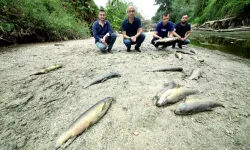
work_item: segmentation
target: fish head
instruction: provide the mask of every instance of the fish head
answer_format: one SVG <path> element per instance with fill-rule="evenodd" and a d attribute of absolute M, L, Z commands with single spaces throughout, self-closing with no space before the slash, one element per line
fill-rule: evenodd
<path fill-rule="evenodd" d="M 105 97 L 107 98 L 103 99 L 104 104 L 102 110 L 105 111 L 109 108 L 114 99 L 113 97 Z"/>
<path fill-rule="evenodd" d="M 180 103 L 174 112 L 174 113 L 178 115 L 182 114 L 186 112 L 187 107 L 185 103 Z"/>
<path fill-rule="evenodd" d="M 159 107 L 163 106 L 167 104 L 167 102 L 166 98 L 161 98 L 154 104 L 158 107 Z"/>

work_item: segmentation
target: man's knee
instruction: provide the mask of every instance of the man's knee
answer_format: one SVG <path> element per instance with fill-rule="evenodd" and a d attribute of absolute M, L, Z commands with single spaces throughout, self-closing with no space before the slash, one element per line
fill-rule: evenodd
<path fill-rule="evenodd" d="M 131 45 L 131 40 L 127 39 L 123 39 L 125 40 L 123 41 L 125 45 Z"/>
<path fill-rule="evenodd" d="M 117 38 L 117 35 L 114 33 L 112 33 L 111 36 L 111 38 Z"/>
<path fill-rule="evenodd" d="M 139 38 L 143 40 L 147 37 L 146 36 L 144 33 L 142 33 Z"/>
<path fill-rule="evenodd" d="M 189 44 L 190 42 L 189 38 L 188 40 L 187 38 L 184 42 L 185 44 Z"/>
<path fill-rule="evenodd" d="M 96 44 L 99 50 L 103 52 L 104 50 L 105 52 L 106 46 L 105 45 L 101 43 L 98 43 Z"/>

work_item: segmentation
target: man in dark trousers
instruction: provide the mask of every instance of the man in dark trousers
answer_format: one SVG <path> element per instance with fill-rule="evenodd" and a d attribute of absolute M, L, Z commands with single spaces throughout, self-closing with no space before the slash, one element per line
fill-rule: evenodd
<path fill-rule="evenodd" d="M 174 36 L 172 35 L 178 36 L 176 37 L 182 38 L 174 32 L 174 24 L 170 21 L 169 20 L 170 15 L 168 13 L 164 13 L 162 16 L 162 21 L 158 23 L 157 24 L 155 30 L 153 34 L 153 38 L 151 42 L 151 44 L 153 44 L 157 49 L 158 47 L 158 46 L 162 45 L 162 48 L 167 48 L 165 47 L 173 45 L 177 42 L 176 41 L 162 42 L 157 42 L 157 43 L 154 41 L 165 38 L 170 38 Z"/>
<path fill-rule="evenodd" d="M 98 16 L 98 20 L 94 22 L 92 27 L 93 35 L 95 39 L 95 43 L 98 48 L 102 53 L 106 53 L 107 52 L 112 53 L 111 51 L 114 43 L 115 43 L 117 35 L 115 33 L 114 34 L 111 26 L 109 22 L 110 21 L 105 20 L 105 11 L 103 10 L 99 10 Z M 106 50 L 107 46 L 108 48 L 106 52 Z"/>
<path fill-rule="evenodd" d="M 181 49 L 182 49 L 182 45 L 189 44 L 190 42 L 191 41 L 187 38 L 190 36 L 191 32 L 191 25 L 187 23 L 188 15 L 183 15 L 181 19 L 181 22 L 175 25 L 175 33 L 177 33 L 180 37 L 181 35 L 181 39 L 179 39 L 177 43 L 178 43 L 178 47 Z M 174 44 L 172 48 L 175 48 L 175 44 Z"/>
<path fill-rule="evenodd" d="M 126 11 L 128 16 L 128 18 L 123 21 L 122 24 L 122 32 L 124 40 L 123 41 L 127 48 L 127 52 L 130 52 L 132 43 L 133 44 L 137 44 L 135 46 L 135 50 L 139 52 L 141 52 L 140 47 L 146 36 L 147 35 L 143 34 L 142 26 L 140 18 L 136 17 L 135 16 L 135 11 L 136 11 L 134 7 L 129 5 Z"/>

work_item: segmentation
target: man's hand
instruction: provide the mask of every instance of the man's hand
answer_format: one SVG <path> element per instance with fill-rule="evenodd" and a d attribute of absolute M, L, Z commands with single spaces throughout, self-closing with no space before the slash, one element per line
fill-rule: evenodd
<path fill-rule="evenodd" d="M 179 40 L 183 41 L 186 39 L 182 38 Z"/>
<path fill-rule="evenodd" d="M 104 36 L 102 40 L 101 38 L 102 43 L 107 47 L 108 45 L 105 40 L 106 38 Z"/>
<path fill-rule="evenodd" d="M 136 37 L 134 36 L 131 37 L 132 42 L 136 42 Z"/>

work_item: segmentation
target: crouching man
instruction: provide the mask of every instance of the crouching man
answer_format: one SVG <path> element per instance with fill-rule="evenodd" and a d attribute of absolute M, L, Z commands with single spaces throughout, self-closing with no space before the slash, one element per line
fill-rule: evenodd
<path fill-rule="evenodd" d="M 92 27 L 93 35 L 95 39 L 95 43 L 98 48 L 102 53 L 106 53 L 107 52 L 112 53 L 111 51 L 114 44 L 116 40 L 117 36 L 113 31 L 111 26 L 108 20 L 105 20 L 105 11 L 103 10 L 99 10 L 98 16 L 98 20 L 94 22 Z M 107 47 L 107 51 L 106 49 Z"/>

